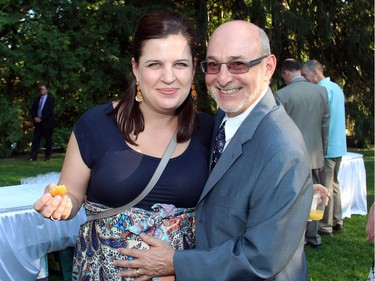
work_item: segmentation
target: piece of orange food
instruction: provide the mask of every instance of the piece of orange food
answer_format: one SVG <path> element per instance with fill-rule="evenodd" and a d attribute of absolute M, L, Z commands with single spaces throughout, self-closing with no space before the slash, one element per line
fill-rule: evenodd
<path fill-rule="evenodd" d="M 50 190 L 49 189 L 50 194 L 54 197 L 60 195 L 58 196 L 62 196 L 66 195 L 67 191 L 65 185 L 57 185 L 56 187 Z"/>

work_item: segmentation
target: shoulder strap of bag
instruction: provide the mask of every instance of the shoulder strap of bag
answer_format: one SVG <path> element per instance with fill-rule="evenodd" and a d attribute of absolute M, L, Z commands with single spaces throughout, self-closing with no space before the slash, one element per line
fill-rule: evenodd
<path fill-rule="evenodd" d="M 152 189 L 155 185 L 159 179 L 169 160 L 177 144 L 176 135 L 176 131 L 166 150 L 154 173 L 149 182 L 143 191 L 134 200 L 127 204 L 121 207 L 115 208 L 100 212 L 94 215 L 90 215 L 87 217 L 87 221 L 109 217 L 117 214 L 127 209 L 129 209 L 137 204 L 147 196 L 147 195 Z"/>

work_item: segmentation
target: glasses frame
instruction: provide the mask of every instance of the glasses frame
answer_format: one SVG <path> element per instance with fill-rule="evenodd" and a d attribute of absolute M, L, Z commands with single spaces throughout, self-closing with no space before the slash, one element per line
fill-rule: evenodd
<path fill-rule="evenodd" d="M 260 64 L 263 59 L 269 56 L 270 55 L 263 55 L 263 56 L 247 62 L 239 61 L 221 62 L 214 62 L 220 65 L 218 72 L 210 73 L 206 72 L 205 69 L 207 69 L 207 65 L 208 61 L 201 61 L 200 64 L 202 72 L 206 74 L 216 74 L 220 73 L 222 63 L 227 65 L 227 70 L 231 73 L 234 74 L 240 74 L 247 73 L 250 69 L 250 68 Z M 228 67 L 228 63 L 229 64 L 234 62 L 241 62 L 248 66 L 247 70 L 242 72 L 232 72 L 230 67 Z M 206 63 L 206 67 L 204 66 Z"/>

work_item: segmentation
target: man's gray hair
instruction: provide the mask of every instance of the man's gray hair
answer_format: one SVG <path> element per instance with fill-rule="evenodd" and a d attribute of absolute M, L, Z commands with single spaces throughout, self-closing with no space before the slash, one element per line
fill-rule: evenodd
<path fill-rule="evenodd" d="M 323 73 L 323 68 L 322 64 L 318 61 L 314 59 L 313 60 L 307 61 L 307 62 L 303 64 L 303 68 L 306 67 L 311 71 L 315 71 Z"/>
<path fill-rule="evenodd" d="M 269 55 L 271 54 L 270 45 L 269 39 L 267 35 L 263 29 L 259 28 L 259 32 L 261 47 L 261 54 L 259 55 Z"/>

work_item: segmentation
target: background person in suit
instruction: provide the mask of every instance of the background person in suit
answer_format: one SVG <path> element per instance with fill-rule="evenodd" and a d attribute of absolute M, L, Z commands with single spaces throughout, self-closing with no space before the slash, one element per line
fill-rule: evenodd
<path fill-rule="evenodd" d="M 320 179 L 322 184 L 327 187 L 332 196 L 332 200 L 330 200 L 328 205 L 325 209 L 324 216 L 320 223 L 319 234 L 332 236 L 333 232 L 341 231 L 343 228 L 343 224 L 341 200 L 341 193 L 338 178 L 339 171 L 342 157 L 347 153 L 346 138 L 345 96 L 341 88 L 335 83 L 331 81 L 329 77 L 325 77 L 321 63 L 316 60 L 311 60 L 302 65 L 302 74 L 306 80 L 319 85 L 324 86 L 327 90 L 330 107 L 330 115 L 329 136 L 327 152 L 323 169 L 319 173 Z"/>
<path fill-rule="evenodd" d="M 40 90 L 40 95 L 34 101 L 31 108 L 31 113 L 32 119 L 34 123 L 34 130 L 32 142 L 32 146 L 31 151 L 29 157 L 29 161 L 36 161 L 40 146 L 41 139 L 44 138 L 45 142 L 46 149 L 44 155 L 46 161 L 51 158 L 52 150 L 52 137 L 54 122 L 54 115 L 55 101 L 53 97 L 48 94 L 48 90 L 45 85 L 41 85 Z"/>
<path fill-rule="evenodd" d="M 206 85 L 220 108 L 215 119 L 215 133 L 225 121 L 225 147 L 215 166 L 212 170 L 197 205 L 196 214 L 196 249 L 185 251 L 175 251 L 160 241 L 146 235 L 140 237 L 151 246 L 150 250 L 120 249 L 121 254 L 135 257 L 132 261 L 115 261 L 115 265 L 131 269 L 119 271 L 120 276 L 140 276 L 134 280 L 148 280 L 153 276 L 170 275 L 175 274 L 178 281 L 213 280 L 258 280 L 307 281 L 307 273 L 304 249 L 304 233 L 312 199 L 313 186 L 309 161 L 302 135 L 290 117 L 275 99 L 269 87 L 269 83 L 276 67 L 276 57 L 271 53 L 268 38 L 264 31 L 255 25 L 245 21 L 233 21 L 222 24 L 210 37 L 207 53 L 207 61 L 200 63 L 205 74 Z"/>
<path fill-rule="evenodd" d="M 313 178 L 313 183 L 320 183 L 319 176 L 319 171 L 324 165 L 324 158 L 327 150 L 329 127 L 329 108 L 328 95 L 325 88 L 306 81 L 301 74 L 301 66 L 299 62 L 290 58 L 283 61 L 281 65 L 281 74 L 287 86 L 279 90 L 275 94 L 276 98 L 282 103 L 287 113 L 294 121 L 302 134 L 308 151 Z M 306 241 L 312 246 L 319 249 L 321 245 L 321 238 L 318 233 L 319 227 L 318 221 L 311 221 L 307 223 L 306 234 Z"/>

